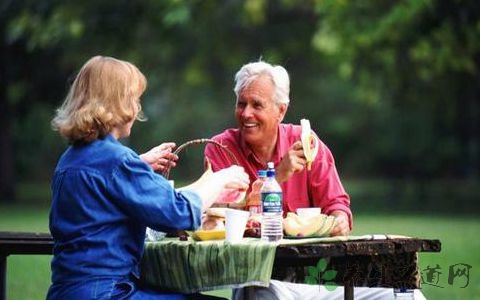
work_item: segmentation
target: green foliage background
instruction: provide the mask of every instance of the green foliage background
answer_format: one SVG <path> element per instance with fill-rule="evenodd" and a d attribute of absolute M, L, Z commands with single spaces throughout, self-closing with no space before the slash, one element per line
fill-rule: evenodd
<path fill-rule="evenodd" d="M 341 177 L 357 183 L 352 185 L 363 198 L 352 199 L 352 205 L 378 207 L 376 197 L 380 207 L 478 213 L 478 190 L 480 163 L 480 143 L 478 134 L 480 114 L 480 54 L 480 4 L 474 0 L 406 0 L 402 1 L 288 0 L 181 1 L 177 0 L 105 1 L 7 0 L 0 3 L 0 202 L 14 201 L 19 182 L 48 182 L 56 161 L 66 145 L 50 127 L 49 121 L 68 90 L 68 85 L 81 65 L 93 55 L 108 55 L 134 62 L 146 75 L 150 83 L 142 104 L 150 121 L 135 125 L 131 138 L 125 142 L 140 153 L 164 141 L 173 140 L 179 144 L 194 138 L 209 137 L 227 127 L 235 126 L 233 118 L 233 75 L 243 64 L 260 59 L 285 66 L 291 75 L 291 106 L 285 121 L 298 123 L 301 118 L 308 118 L 321 138 L 333 150 Z M 202 148 L 185 152 L 172 175 L 175 179 L 191 180 L 201 173 Z M 382 180 L 377 186 L 361 185 L 367 180 Z"/>

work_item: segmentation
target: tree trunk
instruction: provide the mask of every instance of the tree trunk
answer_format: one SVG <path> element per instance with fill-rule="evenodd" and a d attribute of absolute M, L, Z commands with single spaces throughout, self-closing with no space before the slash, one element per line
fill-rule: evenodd
<path fill-rule="evenodd" d="M 15 192 L 15 184 L 14 151 L 12 132 L 12 119 L 13 109 L 7 98 L 8 94 L 7 89 L 8 82 L 7 65 L 9 63 L 8 56 L 8 46 L 5 40 L 5 28 L 6 26 L 4 18 L 0 18 L 0 100 L 0 203 L 6 203 L 15 201 L 16 197 Z"/>

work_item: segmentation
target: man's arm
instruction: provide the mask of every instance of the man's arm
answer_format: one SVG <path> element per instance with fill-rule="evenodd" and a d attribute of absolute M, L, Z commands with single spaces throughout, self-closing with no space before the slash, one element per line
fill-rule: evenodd
<path fill-rule="evenodd" d="M 313 163 L 311 173 L 309 177 L 309 183 L 313 205 L 322 207 L 322 211 L 326 214 L 333 215 L 337 217 L 335 226 L 330 235 L 348 235 L 352 229 L 353 223 L 352 213 L 350 207 L 350 197 L 346 192 L 339 177 L 335 164 L 333 156 L 329 149 L 324 143 L 320 142 L 319 147 L 318 155 Z"/>

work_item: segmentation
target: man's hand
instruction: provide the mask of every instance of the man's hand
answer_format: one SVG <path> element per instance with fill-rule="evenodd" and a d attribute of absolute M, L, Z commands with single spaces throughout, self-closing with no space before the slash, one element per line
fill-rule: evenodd
<path fill-rule="evenodd" d="M 349 235 L 350 231 L 348 216 L 345 212 L 338 210 L 334 211 L 330 214 L 336 217 L 336 222 L 335 226 L 330 233 L 331 236 L 344 236 Z"/>
<path fill-rule="evenodd" d="M 166 142 L 168 143 L 163 143 L 153 148 L 147 152 L 140 155 L 141 159 L 151 166 L 154 171 L 163 171 L 169 167 L 175 167 L 178 156 L 171 151 L 175 148 L 176 144 L 172 142 Z"/>
<path fill-rule="evenodd" d="M 305 158 L 301 141 L 297 141 L 292 145 L 287 153 L 283 157 L 281 161 L 278 165 L 276 169 L 277 174 L 276 178 L 279 183 L 286 181 L 296 172 L 302 171 L 306 165 L 306 158 Z"/>

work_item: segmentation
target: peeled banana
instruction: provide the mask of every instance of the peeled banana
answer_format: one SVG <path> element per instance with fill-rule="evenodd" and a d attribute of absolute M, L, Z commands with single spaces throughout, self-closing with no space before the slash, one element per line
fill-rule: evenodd
<path fill-rule="evenodd" d="M 311 166 L 318 152 L 318 141 L 315 135 L 311 129 L 310 123 L 308 119 L 301 119 L 300 123 L 302 131 L 301 134 L 301 140 L 305 157 L 307 162 L 307 170 L 311 170 Z"/>

